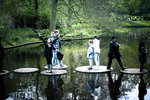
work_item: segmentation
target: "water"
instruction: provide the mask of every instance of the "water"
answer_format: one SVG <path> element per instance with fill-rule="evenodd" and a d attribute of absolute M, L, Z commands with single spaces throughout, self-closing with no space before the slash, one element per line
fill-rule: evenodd
<path fill-rule="evenodd" d="M 109 100 L 138 100 L 144 98 L 144 100 L 149 100 L 150 94 L 150 78 L 148 73 L 142 76 L 136 75 L 129 75 L 120 73 L 120 68 L 117 62 L 113 60 L 112 66 L 114 70 L 110 73 L 96 74 L 86 74 L 75 72 L 75 67 L 81 66 L 88 65 L 88 60 L 86 57 L 87 49 L 87 45 L 88 39 L 83 41 L 79 41 L 63 42 L 63 47 L 62 45 L 61 51 L 64 55 L 63 63 L 69 66 L 67 70 L 67 75 L 52 77 L 45 76 L 40 74 L 40 71 L 45 70 L 44 69 L 45 64 L 46 66 L 46 61 L 44 57 L 43 58 L 44 46 L 42 45 L 35 45 L 23 47 L 16 49 L 10 50 L 5 52 L 5 57 L 3 61 L 3 68 L 10 71 L 9 75 L 0 76 L 0 83 L 1 87 L 0 89 L 2 96 L 0 94 L 0 100 L 4 98 L 8 100 L 61 100 L 59 99 L 66 100 L 94 100 L 92 99 Z M 124 35 L 120 36 L 118 41 L 121 45 L 120 51 L 122 55 L 122 61 L 126 67 L 131 68 L 139 68 L 138 53 L 138 44 L 141 37 L 129 34 L 129 36 Z M 100 47 L 101 47 L 100 61 L 101 65 L 107 65 L 108 59 L 107 54 L 109 46 L 110 38 L 102 38 Z M 39 68 L 39 72 L 35 73 L 25 74 L 17 74 L 12 71 L 17 68 L 21 68 L 22 67 L 32 67 Z M 147 56 L 148 61 L 145 68 L 150 71 L 150 53 Z M 148 44 L 150 41 L 148 38 L 146 42 L 147 49 L 150 50 L 150 46 Z M 94 91 L 92 95 L 88 92 Z"/>

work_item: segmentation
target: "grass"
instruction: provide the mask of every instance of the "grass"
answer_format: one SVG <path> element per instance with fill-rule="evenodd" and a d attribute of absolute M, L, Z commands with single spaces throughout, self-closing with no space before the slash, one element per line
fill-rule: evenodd
<path fill-rule="evenodd" d="M 121 22 L 123 26 L 150 26 L 150 21 L 123 21 Z"/>
<path fill-rule="evenodd" d="M 134 29 L 128 28 L 119 28 L 114 30 L 114 33 L 112 32 L 102 32 L 102 29 L 91 28 L 90 25 L 85 24 L 81 25 L 83 24 L 75 24 L 77 25 L 73 25 L 70 27 L 65 27 L 62 29 L 60 29 L 61 34 L 62 32 L 63 37 L 60 39 L 65 39 L 82 38 L 93 37 L 95 35 L 99 36 L 103 36 L 106 37 L 104 36 L 110 37 L 115 33 L 116 34 L 124 34 L 128 33 L 133 30 L 134 32 L 135 30 L 135 28 Z M 5 47 L 6 47 L 10 46 L 24 43 L 40 41 L 40 40 L 36 34 L 35 34 L 31 28 L 18 28 L 20 29 L 16 29 L 12 30 L 11 34 L 10 38 L 11 36 L 10 40 L 5 41 L 3 38 L 2 43 Z M 121 21 L 122 25 L 127 26 L 150 26 L 150 21 Z M 46 37 L 50 37 L 50 30 L 48 29 L 44 29 L 40 30 L 36 30 L 41 33 L 42 36 Z M 137 31 L 139 31 L 139 33 L 144 32 L 139 28 L 137 29 L 136 30 Z M 149 30 L 149 29 L 150 28 L 146 29 Z M 145 28 L 144 29 L 145 31 Z"/>

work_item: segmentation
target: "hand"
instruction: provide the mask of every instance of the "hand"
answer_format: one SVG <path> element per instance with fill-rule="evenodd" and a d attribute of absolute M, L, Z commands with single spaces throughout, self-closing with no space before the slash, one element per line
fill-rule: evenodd
<path fill-rule="evenodd" d="M 113 59 L 114 58 L 117 56 L 113 55 Z"/>
<path fill-rule="evenodd" d="M 39 37 L 40 35 L 41 37 L 40 33 L 37 33 Z"/>
<path fill-rule="evenodd" d="M 145 49 L 146 54 L 147 53 L 147 49 Z"/>

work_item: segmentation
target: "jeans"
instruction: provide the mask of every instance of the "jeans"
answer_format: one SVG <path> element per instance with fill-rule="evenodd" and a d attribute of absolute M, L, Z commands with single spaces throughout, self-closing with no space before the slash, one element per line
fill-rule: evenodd
<path fill-rule="evenodd" d="M 52 60 L 52 65 L 55 66 L 56 64 L 57 55 L 57 51 L 56 50 L 52 50 L 53 55 Z M 59 66 L 63 66 L 62 60 L 59 60 L 57 61 Z"/>
<path fill-rule="evenodd" d="M 99 56 L 100 53 L 94 53 L 95 55 L 95 60 L 96 66 L 99 66 L 100 65 Z"/>
<path fill-rule="evenodd" d="M 52 58 L 52 65 L 56 65 L 57 52 L 56 50 L 52 50 L 53 57 Z"/>
<path fill-rule="evenodd" d="M 92 68 L 93 64 L 93 58 L 89 58 L 89 68 Z"/>

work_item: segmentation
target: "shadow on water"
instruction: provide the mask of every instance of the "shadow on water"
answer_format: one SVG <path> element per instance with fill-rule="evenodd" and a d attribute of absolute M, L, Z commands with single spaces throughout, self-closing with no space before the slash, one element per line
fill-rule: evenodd
<path fill-rule="evenodd" d="M 69 66 L 67 70 L 67 75 L 63 75 L 61 78 L 55 77 L 46 77 L 40 74 L 46 64 L 45 58 L 43 57 L 44 49 L 44 45 L 34 45 L 16 49 L 5 51 L 5 57 L 3 60 L 3 69 L 9 70 L 10 72 L 8 75 L 0 77 L 1 91 L 7 91 L 2 93 L 2 97 L 5 98 L 17 100 L 31 99 L 34 100 L 49 100 L 56 99 L 81 100 L 97 99 L 98 98 L 101 100 L 139 100 L 137 99 L 144 100 L 149 100 L 150 92 L 150 81 L 149 72 L 142 76 L 134 75 L 120 74 L 120 68 L 117 62 L 114 60 L 112 64 L 113 70 L 111 73 L 95 74 L 92 75 L 75 72 L 75 68 L 79 66 L 84 66 L 89 64 L 88 60 L 86 57 L 88 40 L 81 41 L 77 41 L 63 42 L 62 46 L 61 51 L 64 55 L 63 63 Z M 140 40 L 144 38 L 146 41 L 146 46 L 149 51 L 150 49 L 150 44 L 149 34 L 148 32 L 143 35 L 142 34 L 135 37 L 129 36 L 118 36 L 120 45 L 120 51 L 122 55 L 122 63 L 129 68 L 139 68 L 138 53 L 138 45 Z M 109 46 L 110 38 L 102 38 L 100 46 L 101 50 L 100 57 L 100 65 L 107 65 L 108 61 L 108 57 L 107 54 Z M 13 72 L 13 70 L 22 67 L 32 67 L 39 68 L 39 72 L 35 73 L 25 74 L 17 74 Z M 147 62 L 144 68 L 150 71 L 150 55 L 148 52 L 147 58 Z M 93 95 L 92 92 L 89 91 L 93 91 Z"/>

